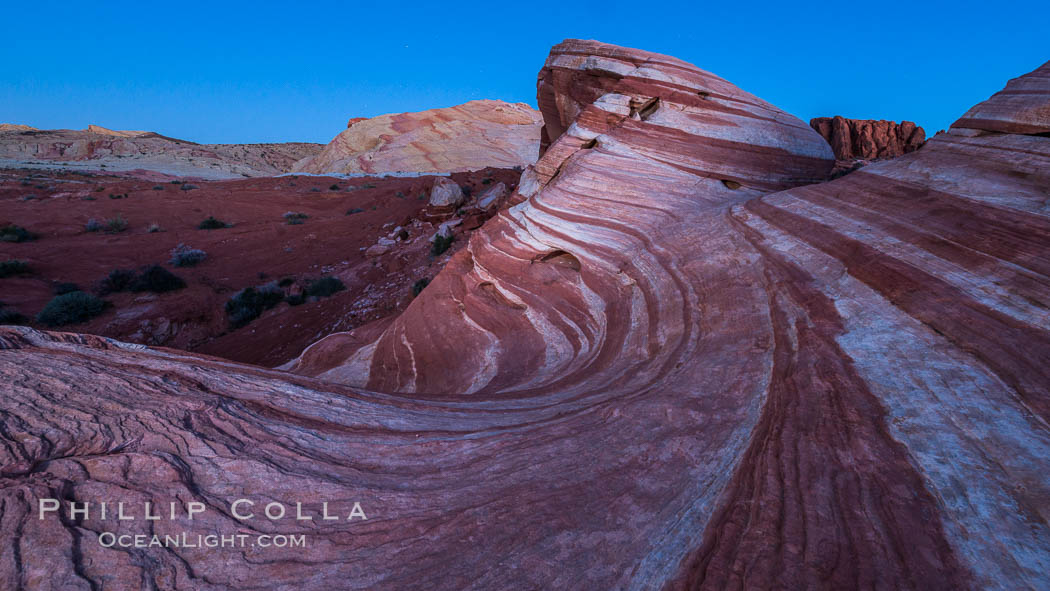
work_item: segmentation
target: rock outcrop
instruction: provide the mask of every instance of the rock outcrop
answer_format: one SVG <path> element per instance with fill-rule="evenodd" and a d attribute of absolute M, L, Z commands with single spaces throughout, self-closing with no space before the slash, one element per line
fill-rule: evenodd
<path fill-rule="evenodd" d="M 1009 589 L 1050 587 L 1050 286 L 1046 197 L 1050 181 L 1050 138 L 986 131 L 964 121 L 915 152 L 818 185 L 833 165 L 831 148 L 806 124 L 707 72 L 674 58 L 586 41 L 566 41 L 553 48 L 538 84 L 548 146 L 499 215 L 485 224 L 400 317 L 320 341 L 293 368 L 322 380 L 82 336 L 11 329 L 0 331 L 0 374 L 7 384 L 0 452 L 2 530 L 11 543 L 0 547 L 0 577 L 24 587 L 274 588 L 463 589 L 764 589 L 779 588 Z M 304 534 L 311 540 L 306 548 L 122 549 L 99 546 L 98 531 L 127 533 Z M 202 502 L 206 513 L 152 522 L 37 517 L 37 499 Z M 238 520 L 228 507 L 238 498 L 303 506 L 316 515 L 325 501 L 340 516 L 360 502 L 367 521 Z"/>
<path fill-rule="evenodd" d="M 91 124 L 83 131 L 90 133 L 119 137 L 130 138 L 148 136 L 158 136 L 154 132 L 129 130 L 113 130 L 100 126 Z"/>
<path fill-rule="evenodd" d="M 0 125 L 0 132 L 19 131 L 34 131 L 37 129 L 28 125 L 18 124 L 12 124 L 4 123 Z"/>
<path fill-rule="evenodd" d="M 985 101 L 973 107 L 951 127 L 1008 133 L 1033 135 L 1050 134 L 1050 66 L 1049 62 L 1029 74 L 1010 80 L 1004 89 Z"/>
<path fill-rule="evenodd" d="M 414 113 L 389 114 L 367 119 L 350 119 L 347 129 L 335 137 L 320 154 L 296 164 L 296 170 L 309 173 L 458 172 L 489 167 L 506 168 L 531 164 L 537 159 L 539 135 L 542 119 L 539 113 L 527 105 L 520 103 L 513 104 L 497 100 L 476 100 L 454 107 L 435 109 Z"/>
<path fill-rule="evenodd" d="M 815 118 L 810 121 L 810 125 L 830 144 L 837 160 L 844 161 L 863 159 L 868 160 L 892 158 L 915 151 L 926 142 L 925 130 L 909 120 L 898 123 L 892 121 L 847 119 L 839 116 Z"/>

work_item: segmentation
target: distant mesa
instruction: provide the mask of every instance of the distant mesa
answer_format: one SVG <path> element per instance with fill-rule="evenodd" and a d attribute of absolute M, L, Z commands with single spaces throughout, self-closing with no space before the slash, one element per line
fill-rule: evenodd
<path fill-rule="evenodd" d="M 28 125 L 4 123 L 0 125 L 0 133 L 4 132 L 21 131 L 33 131 L 37 129 Z"/>
<path fill-rule="evenodd" d="M 288 172 L 296 162 L 319 153 L 323 145 L 297 142 L 258 144 L 204 144 L 168 137 L 151 131 L 131 130 L 115 130 L 92 124 L 81 130 L 61 129 L 43 130 L 20 124 L 0 124 L 0 159 L 10 166 L 28 166 L 55 169 L 99 170 L 140 174 L 134 171 L 147 171 L 182 177 L 214 179 L 266 176 Z"/>
<path fill-rule="evenodd" d="M 543 122 L 540 112 L 523 103 L 509 103 L 498 100 L 475 100 L 457 106 L 410 113 L 388 114 L 368 119 L 354 118 L 349 120 L 347 128 L 337 136 L 316 156 L 297 163 L 294 168 L 295 172 L 318 173 L 461 172 L 489 167 L 507 168 L 532 164 L 538 158 L 540 132 Z"/>
<path fill-rule="evenodd" d="M 909 121 L 896 122 L 883 120 L 848 119 L 840 116 L 815 118 L 810 121 L 810 126 L 820 134 L 831 146 L 837 160 L 844 161 L 863 159 L 868 160 L 892 158 L 915 151 L 925 143 L 926 137 L 924 129 Z"/>

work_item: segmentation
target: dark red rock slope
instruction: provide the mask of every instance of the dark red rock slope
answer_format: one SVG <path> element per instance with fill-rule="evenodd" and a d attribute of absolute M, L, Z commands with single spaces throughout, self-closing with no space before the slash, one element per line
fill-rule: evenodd
<path fill-rule="evenodd" d="M 923 145 L 926 137 L 924 129 L 909 121 L 896 122 L 881 120 L 867 120 L 847 119 L 839 116 L 815 118 L 810 121 L 810 125 L 830 144 L 837 160 L 867 160 L 892 158 L 915 151 Z"/>
<path fill-rule="evenodd" d="M 323 340 L 303 355 L 295 369 L 329 381 L 82 336 L 6 328 L 0 335 L 0 371 L 10 392 L 0 400 L 2 496 L 0 578 L 30 588 L 357 589 L 886 589 L 1041 588 L 1050 584 L 1050 430 L 1048 426 L 1050 287 L 1046 263 L 1049 138 L 986 132 L 961 125 L 918 152 L 872 166 L 833 182 L 815 185 L 833 165 L 829 147 L 809 126 L 720 79 L 672 58 L 592 42 L 568 41 L 553 48 L 538 86 L 550 143 L 543 158 L 524 175 L 513 206 L 485 224 L 402 316 L 386 324 Z M 36 519 L 38 497 L 199 501 L 215 509 L 196 519 L 124 522 L 118 529 L 137 532 L 308 533 L 307 549 L 104 549 L 96 533 L 116 528 L 112 521 Z M 331 505 L 344 514 L 355 499 L 370 512 L 367 522 L 238 521 L 221 508 L 240 497 Z"/>

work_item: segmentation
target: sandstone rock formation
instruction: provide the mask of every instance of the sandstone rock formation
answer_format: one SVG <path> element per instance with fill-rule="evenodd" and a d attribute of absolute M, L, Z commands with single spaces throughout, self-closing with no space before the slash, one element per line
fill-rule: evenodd
<path fill-rule="evenodd" d="M 951 127 L 1019 134 L 1050 134 L 1050 108 L 1048 104 L 1050 93 L 1050 62 L 1026 75 L 1010 80 L 1004 89 L 985 101 L 973 107 Z"/>
<path fill-rule="evenodd" d="M 97 134 L 129 138 L 146 136 L 151 135 L 158 135 L 154 133 L 146 131 L 120 130 L 113 130 L 100 126 L 99 126 L 90 123 L 84 131 Z"/>
<path fill-rule="evenodd" d="M 532 164 L 537 158 L 539 131 L 543 121 L 540 114 L 524 103 L 512 104 L 497 100 L 476 100 L 458 106 L 411 113 L 389 114 L 367 119 L 354 118 L 349 121 L 348 128 L 333 139 L 320 154 L 296 164 L 295 171 L 312 173 L 456 172 L 490 167 L 507 168 Z"/>
<path fill-rule="evenodd" d="M 910 121 L 895 122 L 882 120 L 856 120 L 837 116 L 816 118 L 810 120 L 810 125 L 831 145 L 837 160 L 869 160 L 891 158 L 915 151 L 925 143 L 925 131 Z"/>
<path fill-rule="evenodd" d="M 18 124 L 12 124 L 4 123 L 0 125 L 0 132 L 17 131 L 33 131 L 37 129 L 28 125 Z"/>
<path fill-rule="evenodd" d="M 146 170 L 177 176 L 188 176 L 213 179 L 266 176 L 290 171 L 296 162 L 320 152 L 322 145 L 294 142 L 263 144 L 198 144 L 145 131 L 115 131 L 90 124 L 86 130 L 47 130 L 23 129 L 19 125 L 0 129 L 0 166 L 21 167 L 29 166 L 91 170 L 125 171 Z"/>
<path fill-rule="evenodd" d="M 1050 293 L 1047 264 L 1050 138 L 974 129 L 965 119 L 918 151 L 818 185 L 833 165 L 830 147 L 804 123 L 712 75 L 671 57 L 572 39 L 554 47 L 538 83 L 549 147 L 512 197 L 516 204 L 489 221 L 398 319 L 314 344 L 294 368 L 327 381 L 160 350 L 146 350 L 88 336 L 7 329 L 0 332 L 0 374 L 8 385 L 0 442 L 2 530 L 11 543 L 0 546 L 0 577 L 26 587 L 301 588 L 420 589 L 1009 589 L 1050 587 Z M 305 534 L 312 540 L 307 548 L 116 550 L 97 545 L 97 531 Z M 37 519 L 37 498 L 74 500 L 197 501 L 211 509 L 199 518 L 111 523 L 92 518 Z M 238 521 L 226 507 L 242 498 L 304 503 L 314 513 L 325 499 L 343 515 L 358 500 L 368 512 L 367 522 Z"/>

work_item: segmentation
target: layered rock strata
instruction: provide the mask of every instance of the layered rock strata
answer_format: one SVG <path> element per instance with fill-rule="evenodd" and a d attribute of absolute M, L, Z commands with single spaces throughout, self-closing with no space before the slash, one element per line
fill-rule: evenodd
<path fill-rule="evenodd" d="M 293 368 L 321 380 L 81 336 L 6 328 L 0 335 L 0 371 L 11 391 L 4 397 L 2 530 L 11 543 L 0 548 L 0 576 L 28 587 L 299 588 L 417 589 L 1040 588 L 1050 585 L 1050 428 L 1050 269 L 1046 269 L 1050 138 L 987 131 L 964 120 L 917 152 L 817 185 L 834 164 L 829 146 L 806 124 L 712 75 L 671 57 L 572 39 L 556 46 L 540 74 L 539 93 L 549 146 L 502 211 L 482 227 L 398 319 L 316 343 Z M 36 499 L 94 500 L 130 496 L 138 500 L 195 500 L 212 509 L 196 521 L 126 522 L 120 529 L 133 532 L 309 533 L 309 548 L 216 551 L 101 548 L 94 536 L 111 525 L 93 519 L 36 519 Z M 360 501 L 368 521 L 239 521 L 223 507 L 246 495 L 261 500 L 303 501 L 310 512 L 326 500 L 341 515 Z"/>

